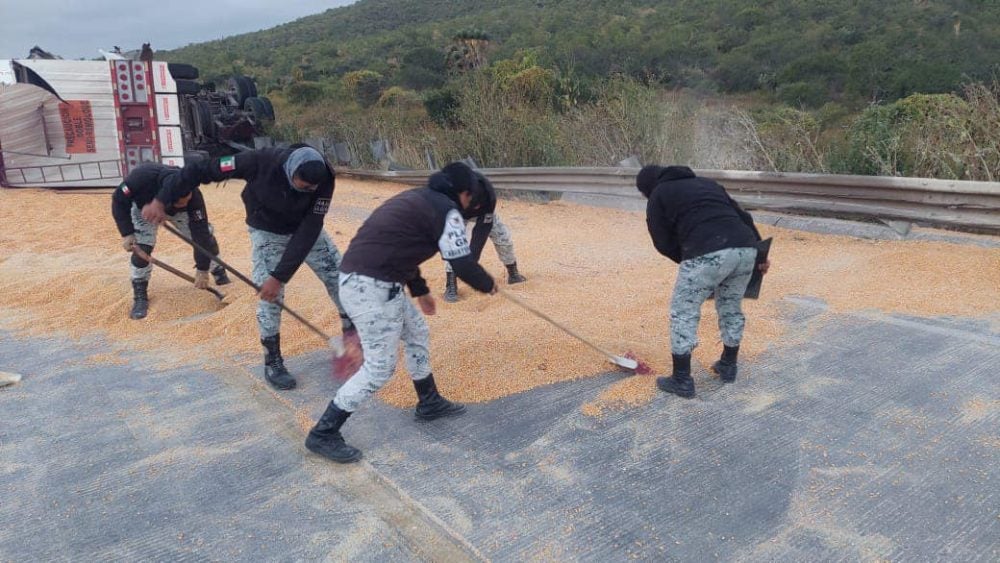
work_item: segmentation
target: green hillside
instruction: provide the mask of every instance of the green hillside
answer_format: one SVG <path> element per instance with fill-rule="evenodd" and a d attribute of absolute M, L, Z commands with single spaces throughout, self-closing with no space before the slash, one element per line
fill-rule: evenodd
<path fill-rule="evenodd" d="M 516 0 L 502 3 L 480 0 L 363 0 L 352 6 L 334 9 L 266 30 L 161 53 L 163 58 L 197 64 L 207 76 L 223 76 L 238 71 L 254 76 L 267 87 L 295 77 L 324 83 L 351 71 L 366 69 L 381 73 L 387 86 L 400 85 L 419 90 L 440 86 L 444 58 L 457 32 L 478 29 L 489 36 L 489 59 L 493 61 L 531 51 L 540 65 L 585 77 L 603 77 L 613 72 L 674 87 L 689 87 L 725 93 L 767 91 L 787 100 L 812 105 L 839 98 L 896 99 L 917 92 L 930 93 L 956 90 L 963 81 L 989 79 L 1000 59 L 1000 3 L 993 0 L 868 0 L 679 0 L 671 2 L 576 0 Z"/>
<path fill-rule="evenodd" d="M 644 162 L 682 162 L 697 167 L 997 180 L 1000 169 L 1000 0 L 679 0 L 664 2 L 625 0 L 455 0 L 366 0 L 262 31 L 157 54 L 162 59 L 196 64 L 208 80 L 248 74 L 273 101 L 279 118 L 270 134 L 286 141 L 314 135 L 349 144 L 356 166 L 422 165 L 470 156 L 484 166 L 610 165 L 632 155 Z M 378 139 L 391 146 L 391 160 L 373 154 L 369 142 Z"/>

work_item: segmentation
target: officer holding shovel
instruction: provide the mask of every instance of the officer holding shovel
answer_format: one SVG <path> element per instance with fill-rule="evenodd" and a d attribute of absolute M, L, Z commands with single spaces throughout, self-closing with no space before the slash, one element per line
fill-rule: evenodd
<path fill-rule="evenodd" d="M 264 366 L 265 379 L 274 389 L 287 390 L 296 387 L 296 381 L 284 365 L 280 344 L 281 307 L 276 303 L 283 300 L 284 288 L 302 264 L 307 264 L 322 282 L 340 314 L 345 343 L 350 349 L 358 346 L 356 332 L 340 301 L 338 279 L 341 256 L 333 241 L 323 228 L 335 186 L 335 171 L 317 150 L 304 144 L 296 144 L 286 148 L 267 148 L 209 160 L 194 161 L 186 165 L 174 190 L 156 197 L 141 212 L 147 222 L 163 221 L 165 206 L 183 197 L 199 184 L 238 178 L 246 181 L 242 194 L 252 249 L 253 282 L 260 288 L 257 315 L 261 343 L 265 349 Z"/>
<path fill-rule="evenodd" d="M 180 179 L 180 168 L 154 163 L 144 163 L 133 169 L 112 195 L 112 214 L 122 239 L 122 248 L 131 253 L 135 244 L 147 255 L 153 252 L 157 235 L 157 225 L 144 220 L 140 210 L 161 192 L 169 192 Z M 208 220 L 204 197 L 196 188 L 171 204 L 165 211 L 165 219 L 170 221 L 177 229 L 191 237 L 206 249 L 218 254 L 218 244 Z M 148 313 L 148 285 L 153 265 L 134 253 L 131 258 L 131 276 L 134 300 L 130 315 L 131 319 L 143 319 Z M 209 282 L 208 274 L 211 263 L 210 257 L 195 250 L 194 257 L 196 268 L 194 286 L 202 290 L 208 288 Z M 230 282 L 225 270 L 218 264 L 211 271 L 217 285 L 224 285 Z"/>

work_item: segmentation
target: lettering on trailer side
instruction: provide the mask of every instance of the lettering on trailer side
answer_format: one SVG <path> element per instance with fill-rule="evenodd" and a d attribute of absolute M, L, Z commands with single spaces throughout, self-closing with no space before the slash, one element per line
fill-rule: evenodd
<path fill-rule="evenodd" d="M 70 154 L 97 153 L 93 114 L 90 101 L 82 100 L 72 100 L 58 105 L 66 144 L 66 152 Z"/>

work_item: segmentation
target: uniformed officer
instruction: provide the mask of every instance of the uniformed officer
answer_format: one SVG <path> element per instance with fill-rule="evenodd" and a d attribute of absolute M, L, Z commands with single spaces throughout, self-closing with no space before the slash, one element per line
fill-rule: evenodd
<path fill-rule="evenodd" d="M 339 390 L 305 441 L 307 448 L 334 461 L 344 463 L 359 460 L 362 452 L 346 443 L 340 431 L 347 418 L 390 379 L 395 370 L 401 342 L 408 371 L 418 396 L 415 418 L 426 421 L 463 414 L 465 407 L 442 397 L 436 387 L 429 356 L 429 329 L 423 314 L 434 315 L 436 305 L 418 266 L 438 252 L 451 264 L 457 276 L 478 291 L 489 294 L 496 292 L 495 281 L 477 262 L 468 242 L 465 221 L 494 212 L 495 196 L 483 187 L 469 167 L 461 163 L 452 163 L 430 177 L 427 186 L 406 191 L 391 198 L 374 210 L 358 231 L 345 254 L 340 273 L 341 300 L 357 327 L 364 352 L 364 364 Z M 419 306 L 420 311 L 406 295 L 406 290 Z"/>
<path fill-rule="evenodd" d="M 112 214 L 122 238 L 122 247 L 127 252 L 131 252 L 136 244 L 147 254 L 152 254 L 157 235 L 157 225 L 144 220 L 140 210 L 161 192 L 167 193 L 180 178 L 180 169 L 156 163 L 144 163 L 133 169 L 115 191 L 112 197 Z M 209 222 L 204 199 L 200 190 L 194 189 L 182 198 L 175 201 L 165 212 L 165 219 L 171 222 L 177 229 L 190 237 L 206 249 L 218 254 L 218 245 Z M 148 310 L 148 283 L 151 276 L 152 265 L 134 253 L 131 259 L 131 274 L 134 302 L 129 316 L 134 319 L 146 318 Z M 196 265 L 195 288 L 206 289 L 209 283 L 208 275 L 211 262 L 208 256 L 195 251 L 194 256 Z M 231 283 L 222 265 L 215 265 L 211 270 L 217 286 Z"/>
<path fill-rule="evenodd" d="M 486 230 L 489 239 L 493 244 L 499 258 L 504 265 L 508 273 L 508 284 L 514 284 L 528 281 L 518 270 L 512 237 L 509 229 L 501 220 L 499 214 L 493 213 L 476 219 L 473 228 L 474 235 L 479 233 L 476 229 L 481 223 L 489 228 L 479 230 Z M 450 262 L 446 262 L 446 286 L 444 296 L 446 302 L 458 302 L 458 296 L 457 279 Z M 472 243 L 473 251 L 478 262 L 485 242 L 481 237 L 472 236 Z M 480 173 L 476 172 L 477 181 L 484 184 L 484 188 L 495 194 L 494 188 L 487 178 Z M 470 219 L 467 223 L 474 223 Z"/>
<path fill-rule="evenodd" d="M 286 148 L 267 148 L 214 159 L 188 163 L 181 172 L 182 181 L 175 192 L 162 199 L 158 197 L 143 209 L 143 216 L 153 222 L 161 220 L 163 207 L 199 184 L 238 178 L 246 181 L 242 194 L 252 249 L 252 279 L 260 287 L 257 317 L 261 342 L 265 349 L 264 372 L 266 381 L 275 389 L 286 390 L 296 387 L 296 381 L 284 365 L 280 347 L 281 307 L 275 303 L 283 299 L 284 288 L 304 261 L 323 283 L 340 314 L 342 329 L 346 341 L 352 341 L 353 325 L 340 302 L 338 277 L 341 255 L 323 226 L 335 187 L 335 171 L 317 150 L 303 144 L 296 144 Z"/>
<path fill-rule="evenodd" d="M 687 398 L 696 395 L 690 367 L 691 353 L 698 343 L 697 332 L 702 304 L 714 292 L 721 336 L 724 346 L 721 357 L 713 366 L 723 382 L 736 381 L 737 358 L 746 320 L 741 308 L 743 296 L 754 269 L 757 252 L 756 245 L 761 238 L 750 215 L 733 200 L 721 185 L 709 179 L 697 177 L 689 167 L 647 165 L 636 176 L 636 187 L 647 199 L 647 226 L 655 248 L 663 255 L 680 264 L 671 302 L 670 327 L 673 372 L 671 376 L 657 378 L 657 385 L 663 391 Z M 765 273 L 770 263 L 765 262 L 757 266 Z"/>

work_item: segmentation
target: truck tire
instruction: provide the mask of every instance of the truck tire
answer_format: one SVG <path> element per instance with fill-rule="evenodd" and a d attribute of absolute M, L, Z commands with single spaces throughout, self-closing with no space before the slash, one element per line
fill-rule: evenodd
<path fill-rule="evenodd" d="M 268 102 L 263 101 L 267 98 L 251 97 L 246 99 L 244 106 L 244 111 L 250 114 L 257 122 L 266 121 L 270 121 L 274 120 L 273 109 Z"/>
<path fill-rule="evenodd" d="M 190 103 L 192 118 L 196 133 L 200 135 L 205 139 L 215 140 L 217 136 L 217 130 L 214 118 L 212 114 L 211 106 L 207 101 L 196 99 L 191 99 Z"/>
<path fill-rule="evenodd" d="M 264 96 L 259 96 L 258 99 L 260 99 L 263 103 L 266 108 L 267 114 L 269 117 L 269 119 L 275 119 L 275 114 L 274 109 L 272 103 L 268 97 Z"/>
<path fill-rule="evenodd" d="M 242 108 L 247 98 L 256 97 L 257 93 L 255 83 L 249 78 L 242 75 L 236 75 L 229 80 L 229 89 L 235 96 L 238 106 Z"/>
<path fill-rule="evenodd" d="M 193 80 L 181 79 L 176 80 L 177 91 L 178 95 L 196 95 L 201 91 L 202 87 L 199 83 Z"/>
<path fill-rule="evenodd" d="M 178 63 L 168 63 L 168 70 L 173 78 L 176 80 L 193 80 L 199 78 L 199 72 L 197 68 L 190 64 Z"/>
<path fill-rule="evenodd" d="M 188 150 L 190 151 L 185 151 L 183 157 L 186 162 L 194 162 L 206 160 L 210 159 L 210 155 L 207 151 L 201 150 Z"/>

